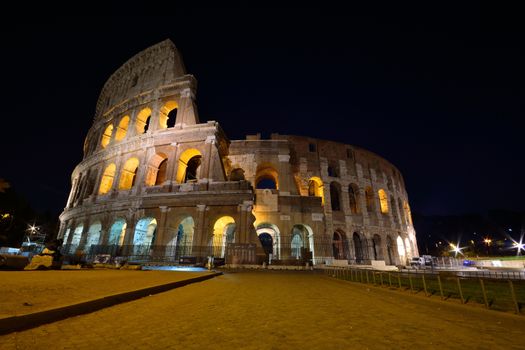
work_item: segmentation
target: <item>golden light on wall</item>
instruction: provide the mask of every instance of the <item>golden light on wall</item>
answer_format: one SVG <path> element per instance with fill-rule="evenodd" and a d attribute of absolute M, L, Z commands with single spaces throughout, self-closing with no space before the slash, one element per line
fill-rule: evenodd
<path fill-rule="evenodd" d="M 107 126 L 102 136 L 101 144 L 104 149 L 110 142 L 113 131 L 114 126 L 111 124 Z"/>
<path fill-rule="evenodd" d="M 199 150 L 193 148 L 187 150 L 182 153 L 179 159 L 178 164 L 176 179 L 177 183 L 184 183 L 188 166 L 188 162 L 193 158 L 197 156 L 202 156 Z"/>
<path fill-rule="evenodd" d="M 129 159 L 128 159 L 124 165 L 120 178 L 119 189 L 124 190 L 131 189 L 134 183 L 135 178 L 137 169 L 139 164 L 139 160 L 134 157 Z"/>
<path fill-rule="evenodd" d="M 148 165 L 145 182 L 146 186 L 151 186 L 160 185 L 166 181 L 167 161 L 167 156 L 163 153 L 156 153 L 151 159 Z"/>
<path fill-rule="evenodd" d="M 108 193 L 111 189 L 113 184 L 114 179 L 116 170 L 116 165 L 112 163 L 112 164 L 108 165 L 105 170 L 102 177 L 99 189 L 99 194 L 104 194 Z"/>
<path fill-rule="evenodd" d="M 388 197 L 386 193 L 383 189 L 380 189 L 378 192 L 380 203 L 381 214 L 387 214 L 389 211 L 388 201 Z"/>
<path fill-rule="evenodd" d="M 126 135 L 128 129 L 130 118 L 129 116 L 124 116 L 120 121 L 117 127 L 115 138 L 116 141 L 121 141 Z"/>
<path fill-rule="evenodd" d="M 149 121 L 148 119 L 150 118 L 151 114 L 151 109 L 147 107 L 143 109 L 137 114 L 136 123 L 136 129 L 138 134 L 141 134 L 146 132 L 147 131 L 147 127 L 146 127 Z"/>
<path fill-rule="evenodd" d="M 161 129 L 164 129 L 168 127 L 168 115 L 174 110 L 178 109 L 178 103 L 175 101 L 171 100 L 167 102 L 166 102 L 162 108 L 160 110 L 159 121 L 159 125 Z M 175 121 L 170 121 L 169 125 L 173 126 Z"/>
<path fill-rule="evenodd" d="M 308 186 L 308 195 L 311 196 L 321 197 L 323 206 L 324 204 L 324 188 L 323 183 L 319 177 L 312 177 L 309 179 Z"/>
<path fill-rule="evenodd" d="M 408 223 L 411 225 L 413 225 L 411 214 L 411 212 L 409 204 L 408 204 L 405 200 L 404 205 L 405 214 L 408 220 Z"/>

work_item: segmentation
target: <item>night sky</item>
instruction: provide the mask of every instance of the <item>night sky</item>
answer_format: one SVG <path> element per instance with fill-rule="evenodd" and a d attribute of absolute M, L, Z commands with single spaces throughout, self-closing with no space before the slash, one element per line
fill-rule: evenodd
<path fill-rule="evenodd" d="M 183 9 L 173 17 L 126 17 L 18 19 L 15 24 L 3 27 L 2 82 L 3 88 L 0 178 L 5 178 L 38 209 L 59 213 L 65 205 L 70 188 L 70 173 L 82 158 L 83 141 L 92 123 L 97 97 L 104 83 L 117 68 L 139 51 L 167 38 L 172 39 L 182 54 L 188 72 L 199 80 L 197 99 L 201 121 L 218 120 L 231 139 L 238 139 L 257 132 L 268 138 L 271 132 L 309 136 L 357 145 L 377 153 L 395 164 L 404 176 L 413 212 L 429 215 L 443 215 L 485 211 L 494 208 L 525 211 L 523 111 L 525 53 L 522 48 L 525 32 L 518 12 L 511 9 L 456 8 L 386 9 L 382 13 L 346 10 L 290 9 L 224 9 Z"/>

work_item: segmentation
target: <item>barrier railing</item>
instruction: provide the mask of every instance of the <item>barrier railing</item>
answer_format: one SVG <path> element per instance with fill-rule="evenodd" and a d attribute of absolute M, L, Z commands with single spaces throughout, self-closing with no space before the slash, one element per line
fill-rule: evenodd
<path fill-rule="evenodd" d="M 326 275 L 342 280 L 370 284 L 381 287 L 408 291 L 412 293 L 421 293 L 429 297 L 438 297 L 442 300 L 457 299 L 463 304 L 475 304 L 482 305 L 488 309 L 503 311 L 512 311 L 517 314 L 523 313 L 525 306 L 525 281 L 519 273 L 508 272 L 504 278 L 502 274 L 497 278 L 489 278 L 482 275 L 468 277 L 460 275 L 456 272 L 441 271 L 432 273 L 417 270 L 411 271 L 390 272 L 365 269 L 327 267 L 323 270 Z"/>

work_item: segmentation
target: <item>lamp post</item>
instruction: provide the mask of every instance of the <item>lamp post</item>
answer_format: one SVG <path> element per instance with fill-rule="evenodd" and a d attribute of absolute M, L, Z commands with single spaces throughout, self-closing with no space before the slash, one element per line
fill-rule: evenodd
<path fill-rule="evenodd" d="M 485 238 L 484 241 L 485 245 L 486 243 L 487 249 L 487 256 L 489 256 L 490 255 L 489 250 L 489 248 L 491 244 L 492 240 L 489 238 Z"/>

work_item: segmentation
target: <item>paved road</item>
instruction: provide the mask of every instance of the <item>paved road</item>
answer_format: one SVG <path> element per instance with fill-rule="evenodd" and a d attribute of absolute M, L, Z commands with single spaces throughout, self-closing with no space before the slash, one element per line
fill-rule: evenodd
<path fill-rule="evenodd" d="M 341 281 L 305 272 L 254 272 L 232 273 L 210 280 L 30 330 L 0 337 L 0 349 L 312 349 L 523 349 L 522 336 L 525 325 L 525 317 L 440 301 L 389 290 Z"/>

